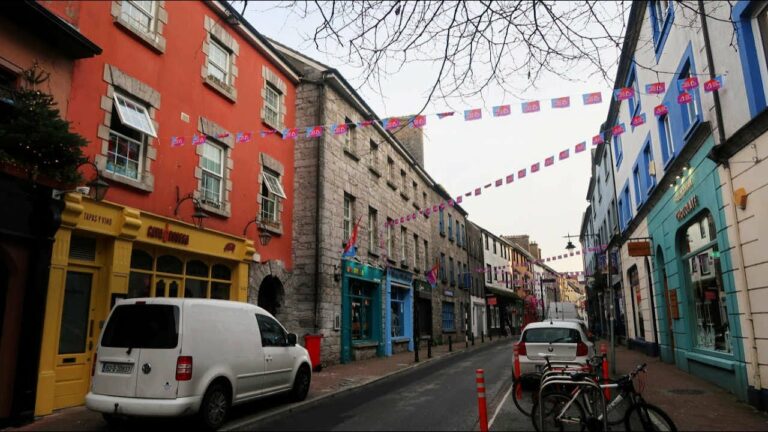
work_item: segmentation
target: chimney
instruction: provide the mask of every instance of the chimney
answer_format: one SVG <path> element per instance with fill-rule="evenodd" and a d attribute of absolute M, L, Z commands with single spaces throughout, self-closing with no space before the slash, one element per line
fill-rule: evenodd
<path fill-rule="evenodd" d="M 410 117 L 401 117 L 403 126 L 390 132 L 404 145 L 404 146 L 407 151 L 417 162 L 423 169 L 424 166 L 424 160 L 423 129 L 411 127 L 409 124 Z"/>

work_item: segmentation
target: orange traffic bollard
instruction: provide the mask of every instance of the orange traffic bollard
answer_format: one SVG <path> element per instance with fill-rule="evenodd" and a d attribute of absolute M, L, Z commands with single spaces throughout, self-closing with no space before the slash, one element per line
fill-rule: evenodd
<path fill-rule="evenodd" d="M 487 410 L 485 393 L 484 370 L 482 369 L 476 369 L 476 378 L 478 398 L 479 421 L 480 425 L 480 432 L 488 432 L 488 425 Z"/>
<path fill-rule="evenodd" d="M 602 376 L 606 384 L 609 378 L 609 367 L 607 358 L 606 353 L 607 355 L 607 347 L 605 343 L 601 343 L 600 347 L 600 351 L 603 357 L 602 368 Z M 604 388 L 604 395 L 607 401 L 610 399 L 610 389 Z"/>
<path fill-rule="evenodd" d="M 515 382 L 519 380 L 521 375 L 521 371 L 519 357 L 519 350 L 518 345 L 516 342 L 513 346 L 513 354 L 514 376 L 514 380 Z M 522 385 L 518 386 L 514 396 L 519 401 L 522 397 Z"/>

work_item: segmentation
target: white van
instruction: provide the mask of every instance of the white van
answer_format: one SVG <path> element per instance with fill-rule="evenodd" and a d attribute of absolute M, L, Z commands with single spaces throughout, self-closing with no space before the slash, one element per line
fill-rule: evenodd
<path fill-rule="evenodd" d="M 198 414 L 206 428 L 216 429 L 223 424 L 231 406 L 278 393 L 291 392 L 294 400 L 303 400 L 307 395 L 311 380 L 310 360 L 307 351 L 296 343 L 296 335 L 288 333 L 274 317 L 260 307 L 246 303 L 201 299 L 141 298 L 120 301 L 113 309 L 105 325 L 93 364 L 91 389 L 86 398 L 86 407 L 102 413 L 108 422 L 127 416 L 165 417 Z"/>

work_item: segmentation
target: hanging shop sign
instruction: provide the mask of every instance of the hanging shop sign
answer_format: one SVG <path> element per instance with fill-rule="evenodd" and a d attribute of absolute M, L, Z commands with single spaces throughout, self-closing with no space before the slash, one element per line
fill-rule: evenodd
<path fill-rule="evenodd" d="M 649 241 L 630 241 L 628 244 L 628 254 L 632 257 L 651 256 L 651 245 Z"/>
<path fill-rule="evenodd" d="M 497 305 L 497 298 L 494 296 L 489 296 L 491 297 L 487 297 L 487 304 L 493 306 L 493 305 Z"/>
<path fill-rule="evenodd" d="M 677 210 L 676 217 L 678 221 L 680 221 L 690 214 L 693 210 L 697 208 L 699 203 L 698 200 L 698 196 L 694 195 L 678 212 Z"/>

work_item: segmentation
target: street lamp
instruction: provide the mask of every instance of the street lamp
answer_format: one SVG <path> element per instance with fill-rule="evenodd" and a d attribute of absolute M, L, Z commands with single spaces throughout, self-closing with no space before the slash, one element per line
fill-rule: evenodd
<path fill-rule="evenodd" d="M 174 210 L 174 216 L 178 216 L 178 212 L 180 205 L 184 202 L 188 200 L 192 200 L 195 210 L 192 216 L 195 226 L 200 229 L 203 229 L 203 220 L 209 216 L 203 211 L 199 200 L 191 193 L 186 196 L 182 198 L 177 198 L 177 202 L 176 206 Z"/>
<path fill-rule="evenodd" d="M 86 188 L 81 188 L 79 187 L 73 190 L 67 190 L 63 191 L 55 190 L 53 193 L 53 198 L 58 199 L 63 195 L 70 192 L 75 192 L 75 191 L 86 194 L 91 195 L 94 200 L 98 202 L 103 200 L 110 186 L 107 182 L 104 181 L 101 175 L 101 172 L 96 164 L 87 159 L 76 166 L 77 169 L 85 165 L 89 165 L 93 167 L 96 173 L 96 177 L 85 184 Z"/>
<path fill-rule="evenodd" d="M 246 236 L 247 231 L 251 224 L 256 223 L 257 225 L 257 230 L 259 231 L 258 238 L 259 236 L 259 241 L 262 246 L 267 246 L 270 241 L 272 236 L 266 228 L 263 223 L 259 222 L 259 218 L 257 217 L 248 222 L 244 228 L 243 232 L 243 236 Z"/>

